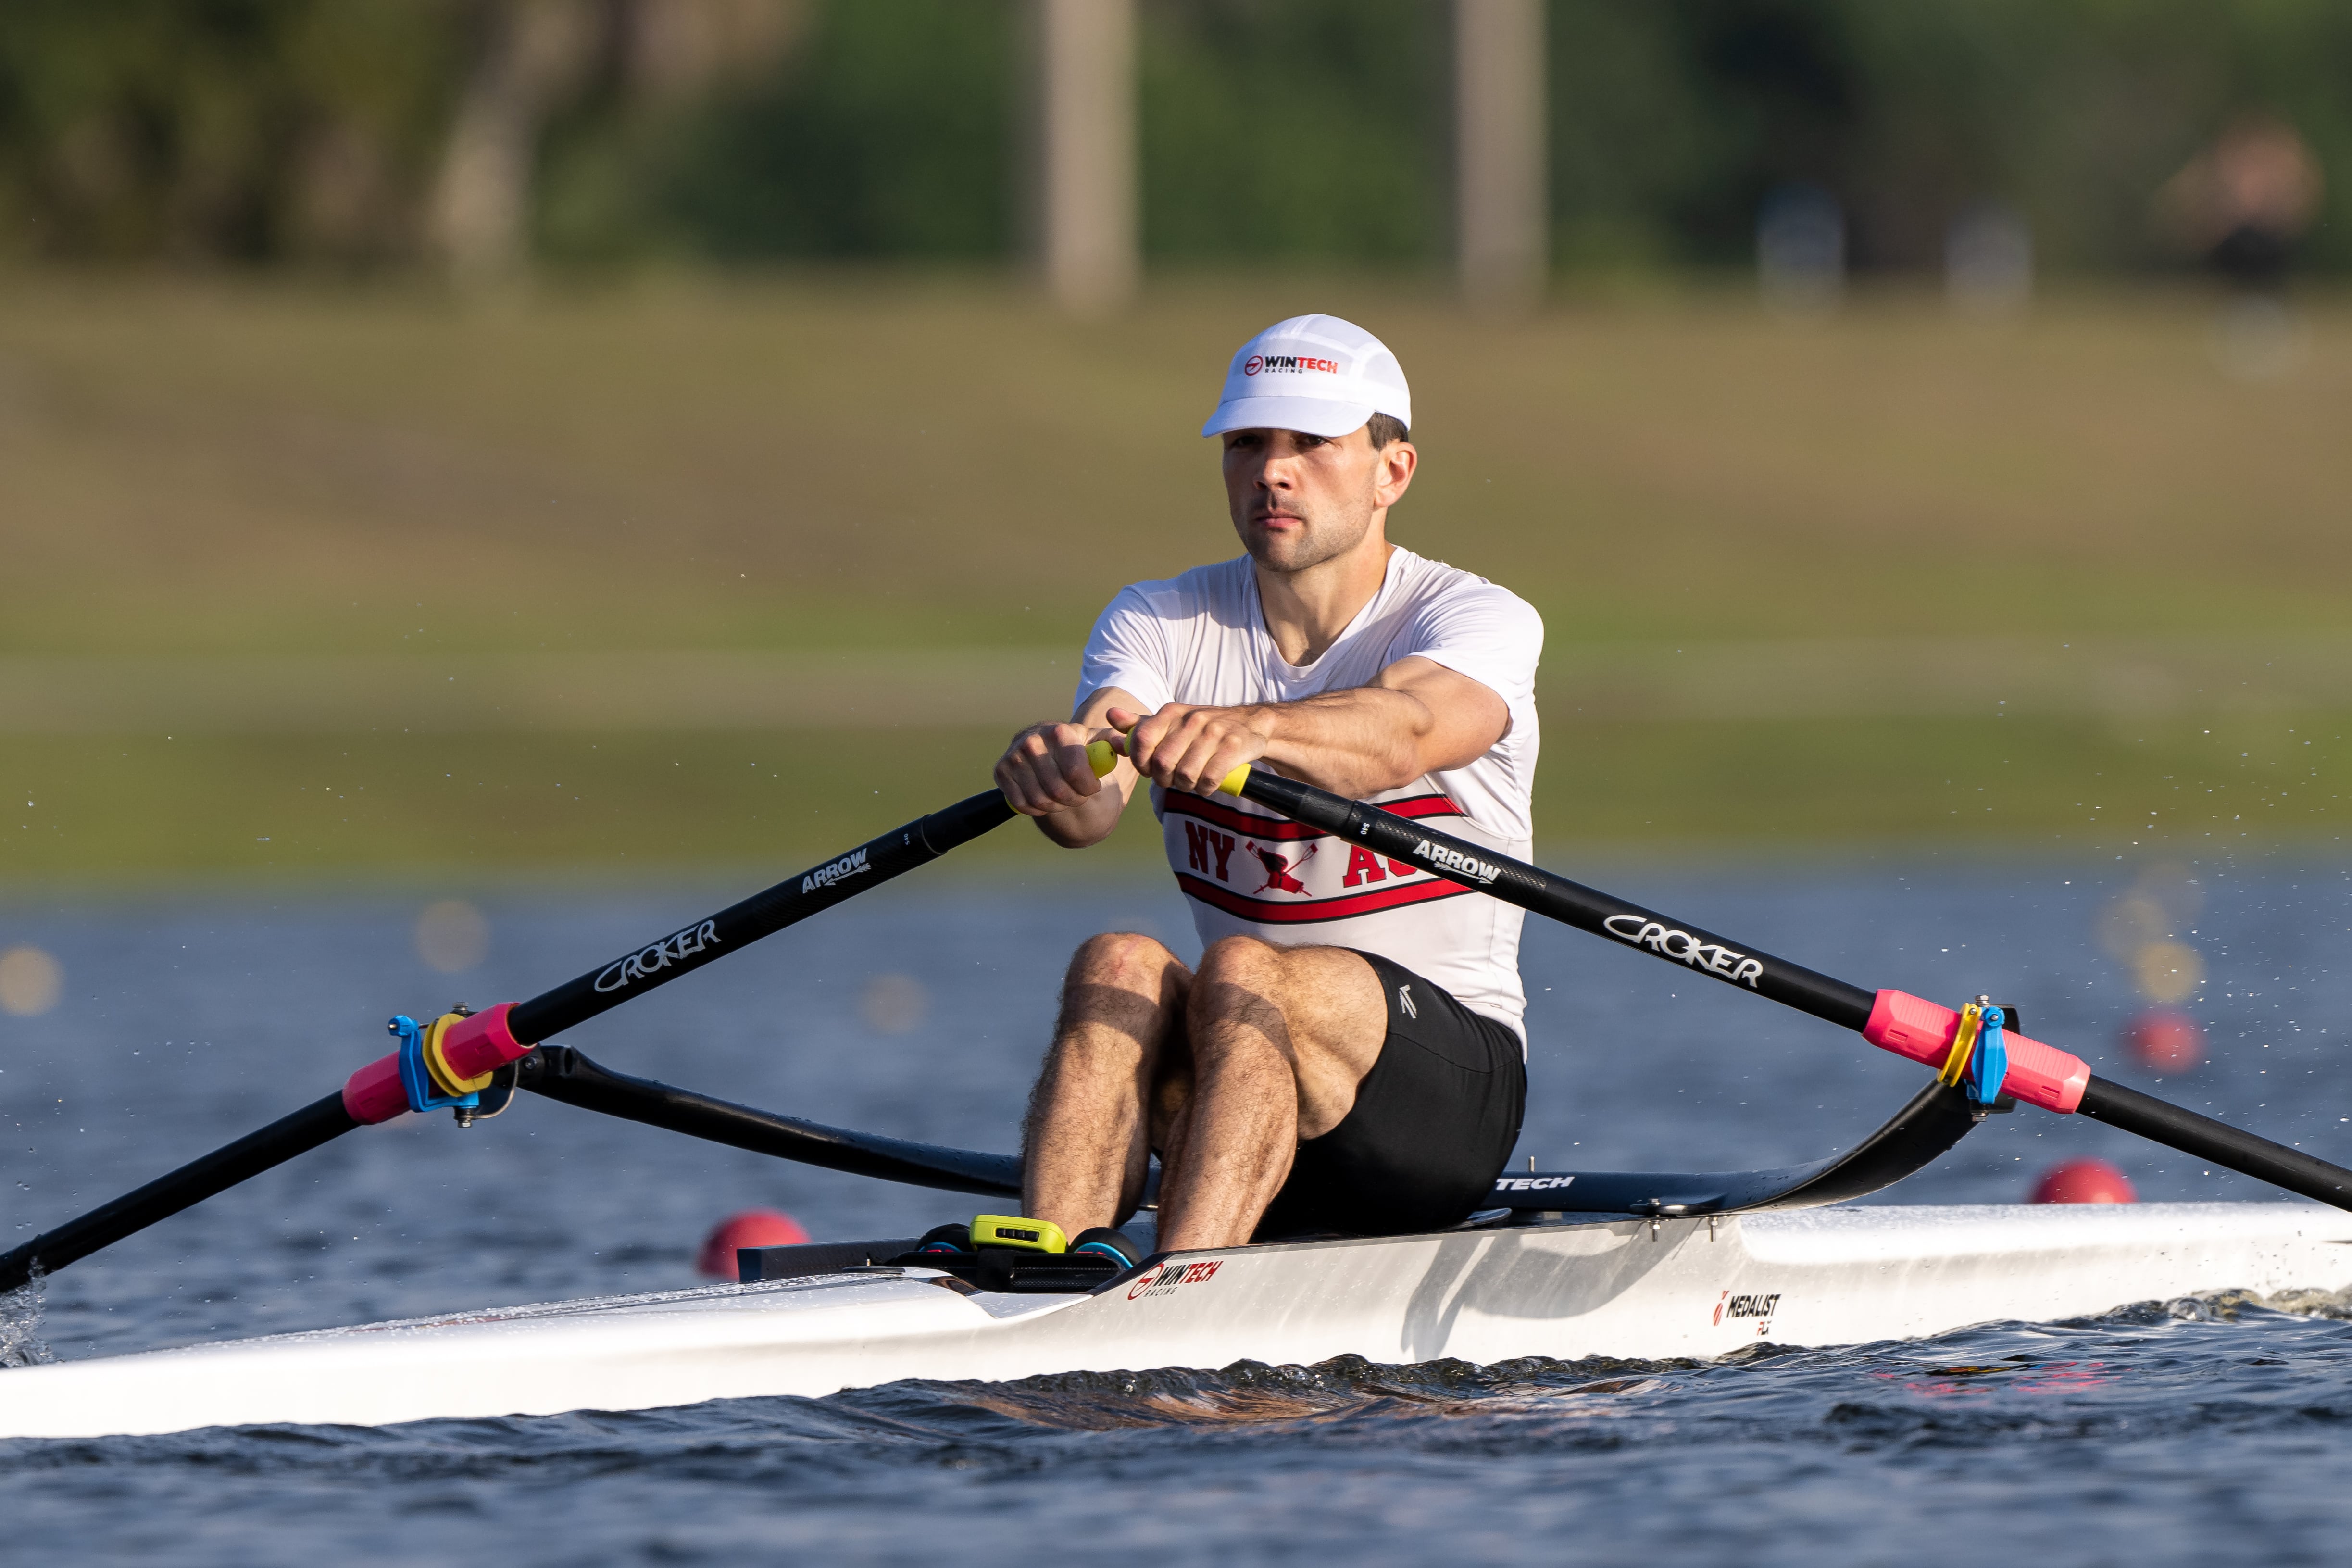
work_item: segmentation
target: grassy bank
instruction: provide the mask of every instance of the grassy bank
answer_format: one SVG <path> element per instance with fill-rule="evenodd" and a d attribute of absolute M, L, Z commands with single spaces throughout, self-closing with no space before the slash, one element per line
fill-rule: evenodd
<path fill-rule="evenodd" d="M 2343 679 L 2352 485 L 2352 311 L 2325 301 L 2304 311 L 2302 347 L 2262 381 L 2224 374 L 2210 301 L 2184 295 L 2059 298 L 2010 324 L 1956 320 L 1934 299 L 1865 299 L 1827 323 L 1775 321 L 1733 295 L 1566 302 L 1525 323 L 1481 323 L 1433 297 L 1278 279 L 1171 286 L 1120 322 L 1075 325 L 982 282 L 670 283 L 465 303 L 425 294 L 0 279 L 0 785 L 12 793 L 0 875 L 625 866 L 814 855 L 981 786 L 986 759 L 1117 584 L 1231 552 L 1200 421 L 1231 344 L 1272 316 L 1319 306 L 1355 313 L 1395 344 L 1414 378 L 1424 472 L 1393 528 L 1400 541 L 1510 584 L 1547 615 L 1545 837 L 1657 848 L 1938 838 L 2022 846 L 2227 832 L 2333 836 L 2341 818 Z M 629 654 L 777 656 L 793 699 L 761 702 L 757 663 L 725 665 L 725 703 L 689 660 L 622 681 L 612 661 Z M 867 668 L 861 650 L 928 650 L 958 678 L 952 699 L 916 701 L 928 665 Z M 2302 673 L 2271 689 L 2276 639 L 2301 639 Z M 541 659 L 496 687 L 466 659 Z M 2126 648 L 2095 672 L 2064 662 L 2091 645 Z M 1643 683 L 1670 653 L 1708 674 Z M 2171 668 L 2156 699 L 2116 672 Z"/>
<path fill-rule="evenodd" d="M 982 788 L 1002 731 L 944 728 L 909 735 L 867 730 L 419 738 L 375 735 L 16 738 L 5 768 L 18 788 L 5 862 L 15 878 L 167 875 L 489 877 L 511 869 L 656 870 L 678 864 L 787 870 Z M 1654 724 L 1612 721 L 1552 731 L 1542 771 L 1539 830 L 1556 848 L 1637 847 L 1660 854 L 1898 847 L 1924 841 L 2067 854 L 2204 856 L 2294 837 L 2338 843 L 2347 812 L 2339 780 L 2352 775 L 2352 729 L 2340 715 L 2279 714 L 2088 726 L 2042 720 L 1891 719 Z M 960 853 L 958 861 L 1055 855 L 1017 824 Z M 1107 851 L 1124 859 L 1156 855 L 1155 826 L 1139 809 Z"/>

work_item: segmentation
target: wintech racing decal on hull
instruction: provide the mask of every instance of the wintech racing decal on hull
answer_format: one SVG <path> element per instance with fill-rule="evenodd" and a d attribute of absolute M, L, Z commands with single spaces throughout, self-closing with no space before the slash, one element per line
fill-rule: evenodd
<path fill-rule="evenodd" d="M 1130 1282 L 1126 1294 L 1129 1300 L 1144 1300 L 1171 1294 L 1181 1287 L 1206 1283 L 1217 1274 L 1225 1259 L 1219 1258 L 1189 1263 L 1175 1262 L 1155 1265 L 1146 1269 Z"/>

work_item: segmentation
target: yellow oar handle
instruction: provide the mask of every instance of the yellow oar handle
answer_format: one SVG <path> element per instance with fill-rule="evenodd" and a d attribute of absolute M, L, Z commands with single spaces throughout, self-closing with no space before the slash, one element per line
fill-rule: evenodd
<path fill-rule="evenodd" d="M 1086 749 L 1091 769 L 1097 777 L 1108 776 L 1117 765 L 1119 759 L 1108 742 L 1099 740 L 1088 743 Z M 1239 796 L 1250 773 L 1249 764 L 1242 764 L 1227 774 L 1218 786 L 1219 792 Z"/>

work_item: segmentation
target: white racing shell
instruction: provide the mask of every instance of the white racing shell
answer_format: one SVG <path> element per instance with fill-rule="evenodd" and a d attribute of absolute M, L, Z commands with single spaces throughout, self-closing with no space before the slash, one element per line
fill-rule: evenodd
<path fill-rule="evenodd" d="M 1760 1342 L 1820 1346 L 1924 1336 L 1988 1321 L 2067 1319 L 2140 1300 L 2234 1289 L 2263 1294 L 2352 1287 L 2352 1214 L 2306 1204 L 1830 1208 L 1706 1219 L 1605 1221 L 1173 1254 L 1091 1296 L 982 1294 L 928 1270 L 868 1272 L 516 1309 L 273 1337 L 0 1372 L 0 1437 L 79 1437 L 262 1423 L 383 1425 L 423 1419 L 676 1406 L 736 1395 L 817 1395 L 908 1378 L 1000 1380 L 1055 1372 L 1316 1363 L 1346 1353 L 1392 1364 L 1450 1357 L 1486 1363 L 1523 1356 L 1712 1357 Z"/>

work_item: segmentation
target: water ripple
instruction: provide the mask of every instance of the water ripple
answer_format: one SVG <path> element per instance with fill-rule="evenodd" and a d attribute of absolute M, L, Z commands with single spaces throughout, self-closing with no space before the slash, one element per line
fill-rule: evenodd
<path fill-rule="evenodd" d="M 1983 1326 L 1923 1342 L 1813 1349 L 1759 1344 L 1721 1361 L 1270 1365 L 1060 1375 L 1007 1384 L 907 1383 L 817 1399 L 751 1398 L 670 1410 L 424 1423 L 392 1429 L 278 1426 L 90 1441 L 0 1443 L 0 1518 L 18 1555 L 246 1568 L 490 1561 L 504 1568 L 774 1561 L 1018 1563 L 1083 1552 L 1177 1564 L 1361 1562 L 1958 1565 L 2337 1562 L 2352 1527 L 2342 1456 L 2352 1433 L 2352 1311 L 2342 1298 L 2216 1296 L 2138 1305 L 2064 1324 Z M 954 1211 L 954 1200 L 773 1163 L 535 1102 L 469 1133 L 422 1120 L 351 1137 L 46 1281 L 47 1301 L 0 1300 L 0 1361 L 95 1353 L 524 1301 L 678 1288 L 715 1210 L 774 1203 L 829 1237 L 917 1234 Z M 0 1108 L 13 1136 L 4 1239 L 81 1209 L 285 1109 L 377 1050 L 386 1013 L 449 986 L 413 957 L 414 904 L 241 905 L 222 901 L 58 912 L 35 935 L 90 984 L 50 1014 L 11 1025 Z M 809 1116 L 918 1138 L 1010 1148 L 1062 955 L 1089 930 L 1181 927 L 1158 893 L 1063 888 L 879 894 L 580 1032 L 580 1045 L 616 1066 Z M 1528 931 L 1535 1060 L 1525 1151 L 1549 1163 L 1672 1170 L 1696 1148 L 1723 1163 L 1763 1166 L 1818 1156 L 1875 1122 L 1912 1090 L 1916 1074 L 1800 1016 L 1758 1009 L 1567 934 Z M 2089 935 L 2109 888 L 2072 871 L 1726 879 L 1628 889 L 1837 972 L 1952 994 L 2007 988 L 2042 1037 L 2073 1043 L 2124 1082 L 2147 1081 L 2097 1050 L 2137 1003 Z M 2242 959 L 2218 944 L 2204 1018 L 2216 1052 L 2195 1076 L 2150 1088 L 2317 1149 L 2347 1147 L 2352 1096 L 2321 1025 L 2352 1005 L 2328 947 L 2342 876 L 2217 874 L 2210 928 L 2248 933 Z M 2079 1152 L 2124 1160 L 2147 1198 L 2252 1198 L 2256 1189 L 2074 1121 L 2003 1116 L 1905 1188 L 1904 1202 L 2011 1201 L 2042 1163 Z M 499 937 L 472 1000 L 517 994 L 707 904 L 698 898 L 485 901 Z M 878 1041 L 858 1010 L 878 952 L 921 967 L 935 1005 L 909 1031 Z M 1980 933 L 1973 949 L 1922 944 L 1927 930 Z"/>

